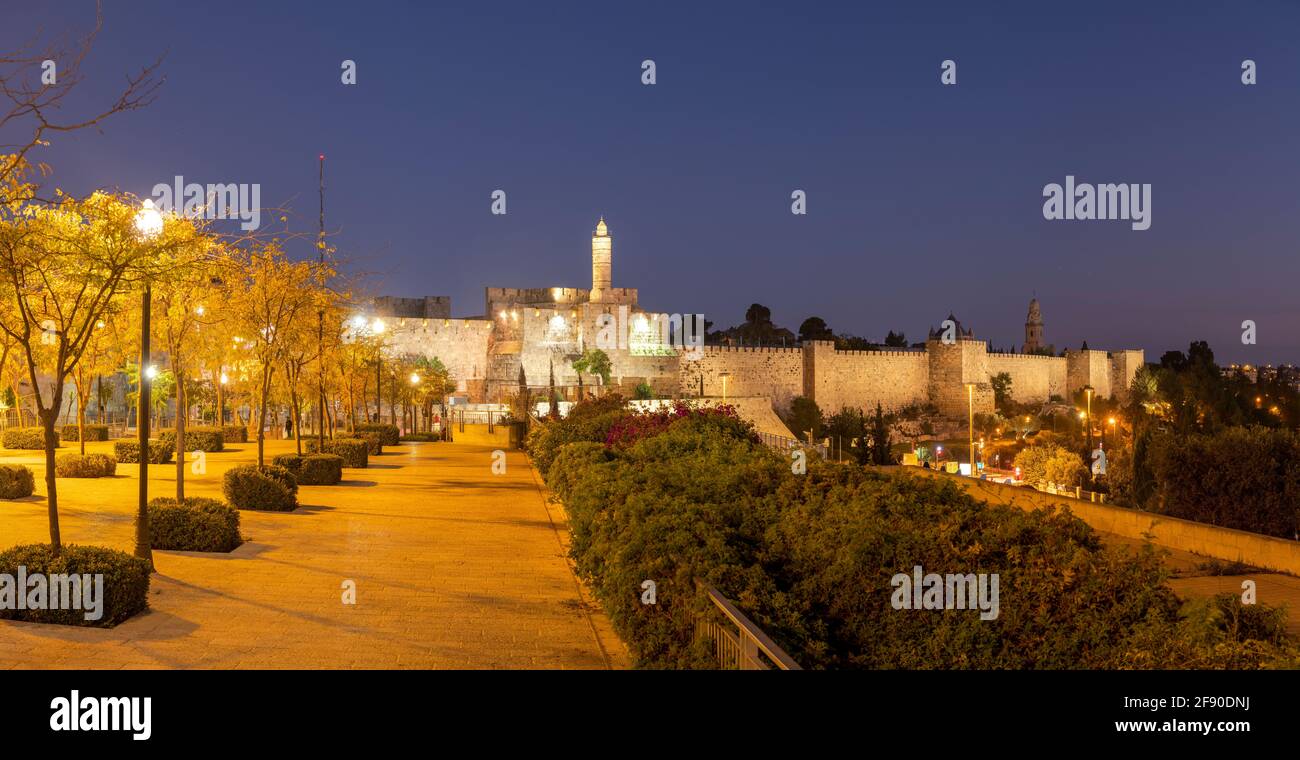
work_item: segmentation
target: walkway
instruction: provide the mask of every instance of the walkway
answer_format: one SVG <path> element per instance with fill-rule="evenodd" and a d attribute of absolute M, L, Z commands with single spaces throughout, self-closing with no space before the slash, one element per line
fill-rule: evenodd
<path fill-rule="evenodd" d="M 342 486 L 301 488 L 299 509 L 291 513 L 241 512 L 246 543 L 228 555 L 157 551 L 149 611 L 112 629 L 87 629 L 0 621 L 0 668 L 627 668 L 627 654 L 601 611 L 581 590 L 564 555 L 567 533 L 559 507 L 547 504 L 526 456 L 508 451 L 506 473 L 493 475 L 491 449 L 448 443 L 419 443 L 390 447 L 365 470 L 346 469 Z M 137 466 L 120 464 L 118 477 L 106 480 L 58 480 L 64 543 L 97 544 L 131 551 Z M 0 451 L 0 463 L 25 463 L 37 470 L 37 498 L 0 502 L 0 548 L 48 540 L 43 474 L 38 452 Z M 207 456 L 208 474 L 186 476 L 187 495 L 220 496 L 221 475 L 229 466 L 254 461 L 257 447 L 251 443 Z M 152 495 L 174 495 L 175 465 L 150 466 Z M 356 583 L 356 605 L 342 604 L 343 582 Z M 268 457 L 290 450 L 291 442 L 268 442 Z M 111 451 L 111 444 L 88 444 L 90 450 Z"/>

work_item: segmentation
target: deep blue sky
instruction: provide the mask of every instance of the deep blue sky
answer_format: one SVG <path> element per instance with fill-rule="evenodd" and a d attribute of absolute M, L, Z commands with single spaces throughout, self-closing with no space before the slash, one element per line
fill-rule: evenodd
<path fill-rule="evenodd" d="M 893 328 L 916 340 L 951 311 L 998 347 L 1021 342 L 1027 301 L 1037 292 L 1051 341 L 1059 347 L 1145 347 L 1151 360 L 1194 339 L 1208 339 L 1221 361 L 1300 361 L 1300 214 L 1300 8 L 1288 3 L 720 3 L 132 2 L 105 0 L 105 27 L 89 63 L 88 102 L 103 102 L 127 73 L 164 52 L 166 82 L 156 103 L 43 151 L 61 188 L 79 193 L 104 185 L 145 195 L 159 181 L 261 183 L 263 205 L 293 203 L 304 231 L 316 224 L 316 155 L 327 153 L 327 225 L 356 268 L 372 272 L 373 291 L 398 295 L 450 294 L 457 316 L 482 313 L 483 286 L 590 286 L 589 237 L 599 213 L 614 233 L 614 285 L 640 288 L 642 305 L 655 310 L 704 313 L 720 327 L 739 322 L 749 302 L 763 302 L 791 330 L 815 313 L 836 329 L 878 339 Z M 1081 181 L 1152 183 L 1153 225 L 1142 233 L 1121 222 L 1047 222 L 1042 217 L 1042 187 L 1070 173 Z M 35 33 L 87 29 L 93 21 L 93 1 L 7 2 L 0 46 Z M 939 85 L 940 61 L 958 63 L 958 86 Z M 1239 83 L 1243 58 L 1258 62 L 1259 85 Z M 508 192 L 508 215 L 490 215 L 490 192 Z M 809 214 L 790 214 L 790 192 L 808 192 Z M 1259 345 L 1242 346 L 1240 323 L 1258 322 Z M 358 85 L 339 83 L 344 58 L 358 62 Z M 639 83 L 644 58 L 658 62 L 658 84 Z"/>

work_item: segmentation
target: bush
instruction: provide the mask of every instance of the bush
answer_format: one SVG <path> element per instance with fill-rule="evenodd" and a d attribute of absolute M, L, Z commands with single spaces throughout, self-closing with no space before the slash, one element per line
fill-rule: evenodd
<path fill-rule="evenodd" d="M 45 449 L 44 429 L 40 427 L 26 427 L 24 428 L 9 428 L 4 431 L 0 439 L 5 449 Z M 59 442 L 58 431 L 55 431 L 56 447 Z"/>
<path fill-rule="evenodd" d="M 357 433 L 379 433 L 379 444 L 392 446 L 398 445 L 400 433 L 398 426 L 390 424 L 374 423 L 365 423 L 354 426 Z"/>
<path fill-rule="evenodd" d="M 274 465 L 259 467 L 255 465 L 243 465 L 227 470 L 223 480 L 223 493 L 230 504 L 239 509 L 274 511 L 291 511 L 297 508 L 297 482 L 293 474 L 286 468 Z"/>
<path fill-rule="evenodd" d="M 805 475 L 792 474 L 789 459 L 756 443 L 743 431 L 701 416 L 687 416 L 617 447 L 590 440 L 560 446 L 545 479 L 568 512 L 574 560 L 641 667 L 717 667 L 708 648 L 695 638 L 696 622 L 711 609 L 695 589 L 696 580 L 714 585 L 805 668 L 1113 669 L 1179 667 L 1297 667 L 1300 662 L 1296 647 L 1276 635 L 1276 613 L 1255 610 L 1199 615 L 1179 601 L 1165 582 L 1167 571 L 1150 548 L 1137 553 L 1103 544 L 1096 532 L 1066 511 L 1028 511 L 977 501 L 950 481 L 812 460 Z M 966 573 L 1000 579 L 997 617 L 982 619 L 980 609 L 933 611 L 896 609 L 902 575 L 907 581 L 918 564 L 925 573 Z M 642 605 L 636 591 L 644 579 L 656 580 L 658 604 Z"/>
<path fill-rule="evenodd" d="M 383 438 L 382 434 L 377 432 L 366 432 L 360 431 L 354 434 L 355 439 L 366 441 L 369 455 L 378 455 L 382 454 Z"/>
<path fill-rule="evenodd" d="M 109 440 L 109 430 L 107 425 L 90 424 L 86 424 L 85 427 L 86 436 L 85 440 L 89 442 L 96 441 L 105 441 Z M 67 441 L 80 441 L 80 431 L 78 425 L 66 425 L 62 427 L 61 436 L 62 440 Z"/>
<path fill-rule="evenodd" d="M 284 454 L 274 457 L 273 464 L 283 467 L 293 473 L 299 485 L 334 485 L 340 482 L 342 478 L 343 459 L 340 455 L 328 454 L 310 454 L 306 455 Z"/>
<path fill-rule="evenodd" d="M 314 438 L 305 440 L 307 450 L 311 453 L 322 453 L 335 454 L 341 457 L 343 461 L 343 466 L 353 468 L 367 468 L 368 462 L 369 442 L 363 439 L 340 438 L 324 440 L 324 452 L 318 452 L 318 441 Z"/>
<path fill-rule="evenodd" d="M 57 477 L 80 478 L 89 478 L 110 477 L 115 474 L 117 461 L 114 457 L 106 454 L 94 453 L 83 455 L 70 452 L 58 455 L 56 462 L 56 473 Z"/>
<path fill-rule="evenodd" d="M 210 552 L 230 552 L 241 544 L 239 511 L 215 499 L 200 497 L 187 497 L 182 505 L 173 498 L 159 496 L 148 503 L 149 523 L 153 549 Z"/>
<path fill-rule="evenodd" d="M 47 577 L 58 575 L 92 576 L 102 575 L 102 589 L 99 595 L 98 620 L 87 620 L 85 615 L 95 609 L 12 609 L 0 605 L 0 619 L 90 627 L 112 627 L 147 608 L 151 568 L 146 560 L 103 547 L 64 545 L 59 556 L 54 556 L 49 545 L 45 544 L 18 545 L 0 553 L 0 575 L 16 576 L 21 566 L 29 577 L 39 572 Z"/>
<path fill-rule="evenodd" d="M 417 433 L 407 433 L 401 437 L 400 442 L 435 442 L 442 441 L 441 434 L 432 432 L 421 432 Z"/>
<path fill-rule="evenodd" d="M 114 446 L 116 458 L 119 463 L 140 463 L 140 448 L 137 440 L 123 440 L 115 441 Z M 149 441 L 149 464 L 164 464 L 172 461 L 174 450 L 174 442 L 172 447 L 166 446 L 163 442 L 153 440 Z"/>
<path fill-rule="evenodd" d="M 219 452 L 223 450 L 225 438 L 222 429 L 216 427 L 196 426 L 191 428 L 187 427 L 185 434 L 185 448 L 187 452 L 199 450 L 206 452 Z M 158 441 L 174 451 L 176 446 L 176 429 L 167 429 L 158 432 Z"/>
<path fill-rule="evenodd" d="M 561 419 L 548 419 L 534 425 L 527 438 L 526 447 L 539 471 L 544 477 L 563 445 L 579 441 L 604 442 L 615 425 L 632 414 L 625 406 L 625 400 L 615 393 L 592 400 L 587 400 L 574 405 L 567 416 Z"/>
<path fill-rule="evenodd" d="M 1179 435 L 1172 433 L 1155 434 L 1150 441 L 1149 463 L 1155 482 L 1155 498 L 1149 506 L 1155 511 L 1172 516 L 1252 532 L 1293 539 L 1300 530 L 1300 434 L 1284 429 L 1231 427 L 1214 434 Z"/>
<path fill-rule="evenodd" d="M 226 443 L 248 443 L 248 431 L 246 427 L 241 425 L 228 425 L 221 428 L 223 432 L 223 441 Z"/>
<path fill-rule="evenodd" d="M 1014 466 L 1020 468 L 1022 480 L 1032 484 L 1045 483 L 1061 487 L 1073 487 L 1079 485 L 1088 475 L 1088 469 L 1079 455 L 1055 444 L 1035 444 L 1022 449 L 1014 458 Z M 956 445 L 952 456 L 957 457 Z M 964 454 L 969 455 L 968 448 Z"/>
<path fill-rule="evenodd" d="M 7 499 L 14 499 L 26 497 L 32 495 L 34 491 L 34 477 L 32 471 L 27 466 L 10 464 L 2 464 L 0 468 L 0 498 Z"/>

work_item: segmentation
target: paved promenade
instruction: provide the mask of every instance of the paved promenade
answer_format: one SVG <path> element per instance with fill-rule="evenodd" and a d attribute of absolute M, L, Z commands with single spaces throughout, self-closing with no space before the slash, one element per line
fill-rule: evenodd
<path fill-rule="evenodd" d="M 546 503 L 535 474 L 522 452 L 508 452 L 506 474 L 492 475 L 491 449 L 448 443 L 419 443 L 390 447 L 365 470 L 346 469 L 342 486 L 300 488 L 301 507 L 293 513 L 241 512 L 245 545 L 227 555 L 156 551 L 149 611 L 112 629 L 86 629 L 0 621 L 0 668 L 627 668 L 627 653 L 598 607 L 585 596 L 564 557 L 567 534 L 560 508 Z M 137 465 L 119 465 L 119 477 L 104 480 L 59 479 L 63 542 L 132 550 Z M 45 499 L 0 501 L 0 546 L 49 541 Z M 221 474 L 230 466 L 255 460 L 255 442 L 207 456 L 207 475 L 186 474 L 187 494 L 220 497 Z M 175 465 L 150 466 L 151 495 L 174 495 Z M 0 450 L 0 463 L 24 463 L 37 471 L 37 496 L 44 497 L 43 469 L 38 454 Z M 342 604 L 343 582 L 356 583 L 356 605 Z M 291 442 L 268 442 L 268 456 L 290 450 Z M 111 444 L 97 443 L 87 450 L 111 451 Z"/>

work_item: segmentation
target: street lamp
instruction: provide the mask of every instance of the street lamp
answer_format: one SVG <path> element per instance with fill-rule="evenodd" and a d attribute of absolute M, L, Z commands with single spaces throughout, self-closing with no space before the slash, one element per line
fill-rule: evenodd
<path fill-rule="evenodd" d="M 727 383 L 730 377 L 730 373 L 725 371 L 718 374 L 722 382 L 722 400 L 724 404 L 726 403 L 727 393 Z"/>
<path fill-rule="evenodd" d="M 1086 395 L 1087 403 L 1086 424 L 1087 444 L 1088 452 L 1092 451 L 1091 416 L 1091 402 L 1094 390 L 1089 384 L 1083 388 Z"/>
<path fill-rule="evenodd" d="M 974 445 L 973 426 L 973 392 L 975 387 L 975 383 L 964 383 L 968 392 L 968 425 L 970 460 L 970 477 L 976 477 L 975 449 Z"/>
<path fill-rule="evenodd" d="M 376 318 L 369 322 L 364 315 L 357 314 L 353 317 L 351 322 L 356 332 L 361 335 L 370 335 L 375 337 L 376 387 L 376 422 L 382 422 L 382 356 L 380 342 L 378 338 L 385 330 L 386 326 L 382 319 Z"/>
<path fill-rule="evenodd" d="M 151 283 L 145 276 L 141 305 L 141 344 L 139 388 L 137 407 L 137 426 L 139 453 L 139 479 L 135 555 L 148 561 L 152 570 L 152 542 L 148 519 L 148 481 L 150 406 L 150 391 L 152 378 L 150 362 Z M 152 241 L 163 231 L 163 218 L 150 199 L 145 199 L 134 220 L 139 240 L 145 243 Z"/>

